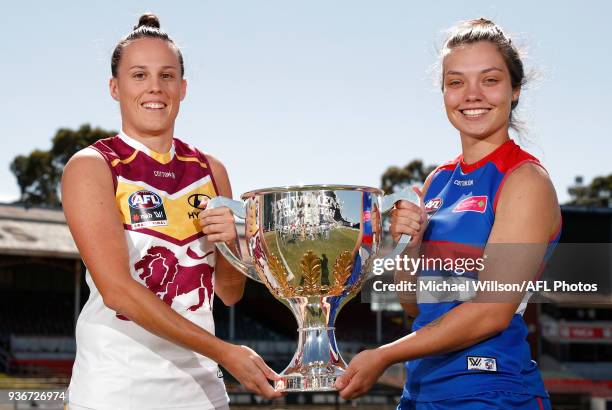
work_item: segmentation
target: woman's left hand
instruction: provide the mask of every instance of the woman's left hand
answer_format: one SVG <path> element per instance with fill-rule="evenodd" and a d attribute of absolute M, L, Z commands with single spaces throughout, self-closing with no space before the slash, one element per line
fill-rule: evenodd
<path fill-rule="evenodd" d="M 337 379 L 335 386 L 339 391 L 340 396 L 344 399 L 352 399 L 360 396 L 366 393 L 378 380 L 389 365 L 378 348 L 370 350 L 365 350 L 354 356 L 344 374 Z"/>
<path fill-rule="evenodd" d="M 226 207 L 221 207 L 219 208 L 202 210 L 198 215 L 199 223 L 202 228 L 202 232 L 207 235 L 207 240 L 212 243 L 220 242 L 224 242 L 229 245 L 233 243 L 237 239 L 237 235 L 233 213 Z M 207 201 L 200 204 L 200 208 L 207 206 Z"/>

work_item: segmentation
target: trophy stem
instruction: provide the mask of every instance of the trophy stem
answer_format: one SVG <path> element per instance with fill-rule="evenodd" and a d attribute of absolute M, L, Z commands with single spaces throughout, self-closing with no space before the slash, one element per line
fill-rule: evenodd
<path fill-rule="evenodd" d="M 325 391 L 332 391 L 337 390 L 334 386 L 337 377 L 341 375 L 347 366 L 338 350 L 335 337 L 335 327 L 327 325 L 325 315 L 309 315 L 306 317 L 311 319 L 315 316 L 318 320 L 307 320 L 308 324 L 305 327 L 304 318 L 297 317 L 298 323 L 298 346 L 296 352 L 287 368 L 280 374 L 281 379 L 275 382 L 275 388 L 288 392 Z M 308 309 L 313 312 L 313 307 L 312 303 Z"/>

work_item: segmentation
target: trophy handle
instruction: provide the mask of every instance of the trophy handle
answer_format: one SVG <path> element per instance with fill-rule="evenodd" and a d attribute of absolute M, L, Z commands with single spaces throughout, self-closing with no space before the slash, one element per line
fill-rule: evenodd
<path fill-rule="evenodd" d="M 217 242 L 215 245 L 220 252 L 230 264 L 246 276 L 258 282 L 263 283 L 258 274 L 253 263 L 244 261 L 240 258 L 236 256 L 224 242 Z M 246 210 L 243 202 L 234 200 L 221 196 L 217 196 L 209 201 L 207 205 L 207 209 L 211 209 L 223 207 L 227 207 L 232 211 L 234 215 L 241 219 L 246 219 Z"/>
<path fill-rule="evenodd" d="M 414 203 L 418 205 L 420 204 L 420 199 L 411 186 L 395 193 L 383 196 L 382 200 L 381 211 L 383 213 L 390 211 L 397 202 L 401 200 L 406 200 Z M 411 239 L 411 236 L 406 234 L 402 234 L 395 248 L 388 255 L 384 257 L 384 260 L 394 259 L 404 251 Z"/>

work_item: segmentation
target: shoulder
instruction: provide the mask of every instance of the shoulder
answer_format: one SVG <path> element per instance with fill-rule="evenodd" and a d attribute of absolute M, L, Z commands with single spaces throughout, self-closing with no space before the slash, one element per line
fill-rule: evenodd
<path fill-rule="evenodd" d="M 79 190 L 83 187 L 97 187 L 103 190 L 110 188 L 114 190 L 115 181 L 108 162 L 100 152 L 89 147 L 81 150 L 71 157 L 64 168 L 62 178 L 62 191 L 63 195 L 74 190 Z"/>
<path fill-rule="evenodd" d="M 216 176 L 214 177 L 222 176 L 226 178 L 227 178 L 227 170 L 223 163 L 216 157 L 210 154 L 203 153 L 206 157 L 211 168 L 211 172 Z"/>
<path fill-rule="evenodd" d="M 215 156 L 205 152 L 198 150 L 199 154 L 205 157 L 207 162 L 210 167 L 210 171 L 218 189 L 218 194 L 224 196 L 231 198 L 232 196 L 231 186 L 227 170 L 223 163 Z"/>
<path fill-rule="evenodd" d="M 542 166 L 536 162 L 528 161 L 520 164 L 508 175 L 504 183 L 500 199 L 504 198 L 528 195 L 533 198 L 540 199 L 547 198 L 551 199 L 556 197 L 555 190 L 548 174 Z"/>
<path fill-rule="evenodd" d="M 72 156 L 67 163 L 64 169 L 64 173 L 87 170 L 94 170 L 102 167 L 107 169 L 107 162 L 103 155 L 97 150 L 91 147 L 82 149 Z"/>
<path fill-rule="evenodd" d="M 174 137 L 176 154 L 183 156 L 196 157 L 201 157 L 207 162 L 210 167 L 212 172 L 217 176 L 217 174 L 223 174 L 227 175 L 226 169 L 222 162 L 217 158 L 211 154 L 202 150 L 175 137 Z"/>
<path fill-rule="evenodd" d="M 215 156 L 181 140 L 175 137 L 174 139 L 175 143 L 175 150 L 176 154 L 182 157 L 193 157 L 198 158 L 199 161 L 205 163 L 210 168 L 210 172 L 218 187 L 221 195 L 227 196 L 227 192 L 229 185 L 229 179 L 227 171 L 223 163 Z"/>
<path fill-rule="evenodd" d="M 521 225 L 520 221 L 525 222 L 526 227 L 541 226 L 542 233 L 549 235 L 557 231 L 560 221 L 560 210 L 555 190 L 548 174 L 538 163 L 526 162 L 517 166 L 507 178 L 496 201 L 495 220 L 506 220 L 513 225 Z"/>
<path fill-rule="evenodd" d="M 423 194 L 426 194 L 434 178 L 443 171 L 449 171 L 453 172 L 459 162 L 461 157 L 459 156 L 446 162 L 439 166 L 434 169 L 426 178 L 423 185 Z"/>

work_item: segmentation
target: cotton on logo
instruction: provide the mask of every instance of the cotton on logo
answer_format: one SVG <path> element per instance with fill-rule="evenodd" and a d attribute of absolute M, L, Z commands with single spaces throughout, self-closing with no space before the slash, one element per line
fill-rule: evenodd
<path fill-rule="evenodd" d="M 212 276 L 214 269 L 208 264 L 203 262 L 192 266 L 179 265 L 178 260 L 172 251 L 162 246 L 150 247 L 145 256 L 139 261 L 134 266 L 140 278 L 144 280 L 146 287 L 154 293 L 170 306 L 176 297 L 197 290 L 197 301 L 186 309 L 190 311 L 196 311 L 202 307 L 207 300 L 211 309 L 212 307 L 213 289 Z M 186 255 L 195 260 L 202 260 L 212 253 L 212 251 L 201 257 L 197 255 L 189 249 Z M 124 320 L 130 320 L 118 313 L 117 318 Z"/>

